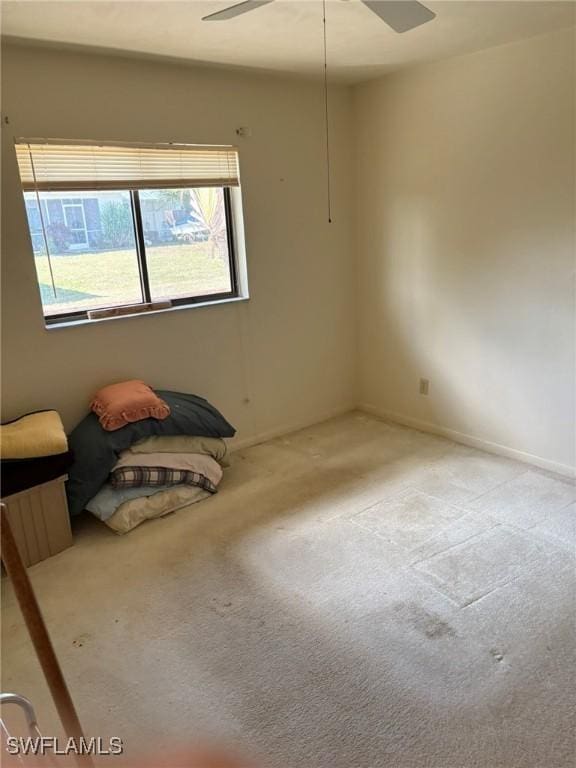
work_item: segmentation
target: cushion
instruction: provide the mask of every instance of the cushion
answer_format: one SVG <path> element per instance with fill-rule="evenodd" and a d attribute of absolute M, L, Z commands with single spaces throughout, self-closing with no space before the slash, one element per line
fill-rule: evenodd
<path fill-rule="evenodd" d="M 215 407 L 206 400 L 196 395 L 166 391 L 156 391 L 157 395 L 168 404 L 171 413 L 164 421 L 150 418 L 128 424 L 120 429 L 111 432 L 103 429 L 94 413 L 88 414 L 69 435 L 69 445 L 74 454 L 74 462 L 70 468 L 67 489 L 69 510 L 71 515 L 79 514 L 105 483 L 121 452 L 126 450 L 136 443 L 152 436 L 188 435 L 221 438 L 234 436 L 235 430 Z"/>
<path fill-rule="evenodd" d="M 186 485 L 177 485 L 169 489 L 155 493 L 151 495 L 126 501 L 120 505 L 117 510 L 104 522 L 117 533 L 123 534 L 128 532 L 146 520 L 163 516 L 209 497 L 210 493 L 202 488 Z"/>
<path fill-rule="evenodd" d="M 67 452 L 55 455 L 28 459 L 13 459 L 0 461 L 0 479 L 2 494 L 5 497 L 61 477 L 66 475 L 73 461 L 72 452 Z"/>
<path fill-rule="evenodd" d="M 125 502 L 137 498 L 142 499 L 165 490 L 169 490 L 171 486 L 155 487 L 146 487 L 115 489 L 107 482 L 100 490 L 86 505 L 86 509 L 101 520 L 105 521 Z"/>
<path fill-rule="evenodd" d="M 111 481 L 121 468 L 136 468 L 140 469 L 151 468 L 166 468 L 191 472 L 201 474 L 207 477 L 216 487 L 222 478 L 222 468 L 212 457 L 200 454 L 172 454 L 168 453 L 146 454 L 132 454 L 129 450 L 122 453 L 111 474 Z"/>
<path fill-rule="evenodd" d="M 130 423 L 148 418 L 165 419 L 170 413 L 170 408 L 164 401 L 160 399 L 148 385 L 139 380 L 129 380 L 104 387 L 97 392 L 90 406 L 91 410 L 98 415 L 100 423 L 104 429 L 111 431 L 116 430 Z"/>
<path fill-rule="evenodd" d="M 48 410 L 28 414 L 0 426 L 0 458 L 5 459 L 20 460 L 57 455 L 68 452 L 68 443 L 59 414 L 53 410 Z"/>
<path fill-rule="evenodd" d="M 135 454 L 158 453 L 181 453 L 204 454 L 208 455 L 224 465 L 227 448 L 226 444 L 222 438 L 217 438 L 197 436 L 176 435 L 172 436 L 156 436 L 147 438 L 131 446 L 128 451 Z"/>
<path fill-rule="evenodd" d="M 113 471 L 110 477 L 110 484 L 116 489 L 149 486 L 170 486 L 184 483 L 200 487 L 212 493 L 216 492 L 216 487 L 206 476 L 196 472 L 162 467 L 138 467 L 122 467 Z"/>

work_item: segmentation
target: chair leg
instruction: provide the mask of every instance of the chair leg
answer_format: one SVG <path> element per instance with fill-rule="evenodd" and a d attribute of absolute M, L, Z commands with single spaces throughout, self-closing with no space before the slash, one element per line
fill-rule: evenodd
<path fill-rule="evenodd" d="M 4 504 L 0 504 L 0 527 L 1 558 L 13 586 L 18 603 L 59 716 L 67 736 L 74 739 L 80 751 L 80 745 L 84 738 L 80 722 L 43 618 L 25 566 L 24 566 L 9 523 Z M 77 754 L 77 763 L 83 768 L 93 768 L 93 762 L 89 754 Z"/>

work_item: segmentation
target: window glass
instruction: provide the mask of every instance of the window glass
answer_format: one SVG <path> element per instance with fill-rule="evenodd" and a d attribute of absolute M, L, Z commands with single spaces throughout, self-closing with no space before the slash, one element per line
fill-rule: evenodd
<path fill-rule="evenodd" d="M 231 292 L 233 287 L 230 271 L 230 261 L 224 193 L 223 188 L 142 190 L 139 194 L 140 198 L 150 291 L 152 300 L 190 298 Z"/>
<path fill-rule="evenodd" d="M 25 192 L 26 207 L 43 307 L 45 316 L 118 305 L 138 303 L 143 300 L 129 191 L 80 193 L 56 192 L 40 192 L 41 218 L 36 193 Z M 50 263 L 46 251 L 46 240 L 50 256 Z M 43 222 L 46 236 L 41 232 Z"/>
<path fill-rule="evenodd" d="M 185 302 L 213 296 L 234 295 L 235 287 L 229 227 L 229 190 L 220 187 L 210 188 L 125 191 L 25 192 L 25 203 L 44 313 L 48 319 L 68 315 L 83 315 L 90 310 L 167 300 Z"/>
<path fill-rule="evenodd" d="M 31 199 L 26 199 L 26 210 L 28 219 L 29 229 L 32 234 L 42 233 L 42 223 L 38 203 L 35 197 Z"/>

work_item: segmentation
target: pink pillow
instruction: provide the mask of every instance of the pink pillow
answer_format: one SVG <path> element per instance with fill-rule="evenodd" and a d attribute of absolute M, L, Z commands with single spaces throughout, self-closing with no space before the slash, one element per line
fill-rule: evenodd
<path fill-rule="evenodd" d="M 91 410 L 98 415 L 101 426 L 109 432 L 120 428 L 131 422 L 142 420 L 150 417 L 162 420 L 170 415 L 170 407 L 156 395 L 150 387 L 140 380 L 131 380 L 104 387 L 96 393 L 90 405 Z"/>

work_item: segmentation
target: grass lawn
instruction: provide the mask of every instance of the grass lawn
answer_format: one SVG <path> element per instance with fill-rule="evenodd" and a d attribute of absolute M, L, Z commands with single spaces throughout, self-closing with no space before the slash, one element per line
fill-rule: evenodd
<path fill-rule="evenodd" d="M 142 301 L 136 254 L 134 250 L 118 250 L 87 253 L 70 253 L 51 257 L 52 268 L 56 290 L 54 295 L 47 256 L 36 256 L 35 261 L 45 314 L 52 314 Z M 209 242 L 148 247 L 146 252 L 150 285 L 153 299 L 188 297 L 230 291 L 228 259 L 212 255 L 212 248 Z"/>

